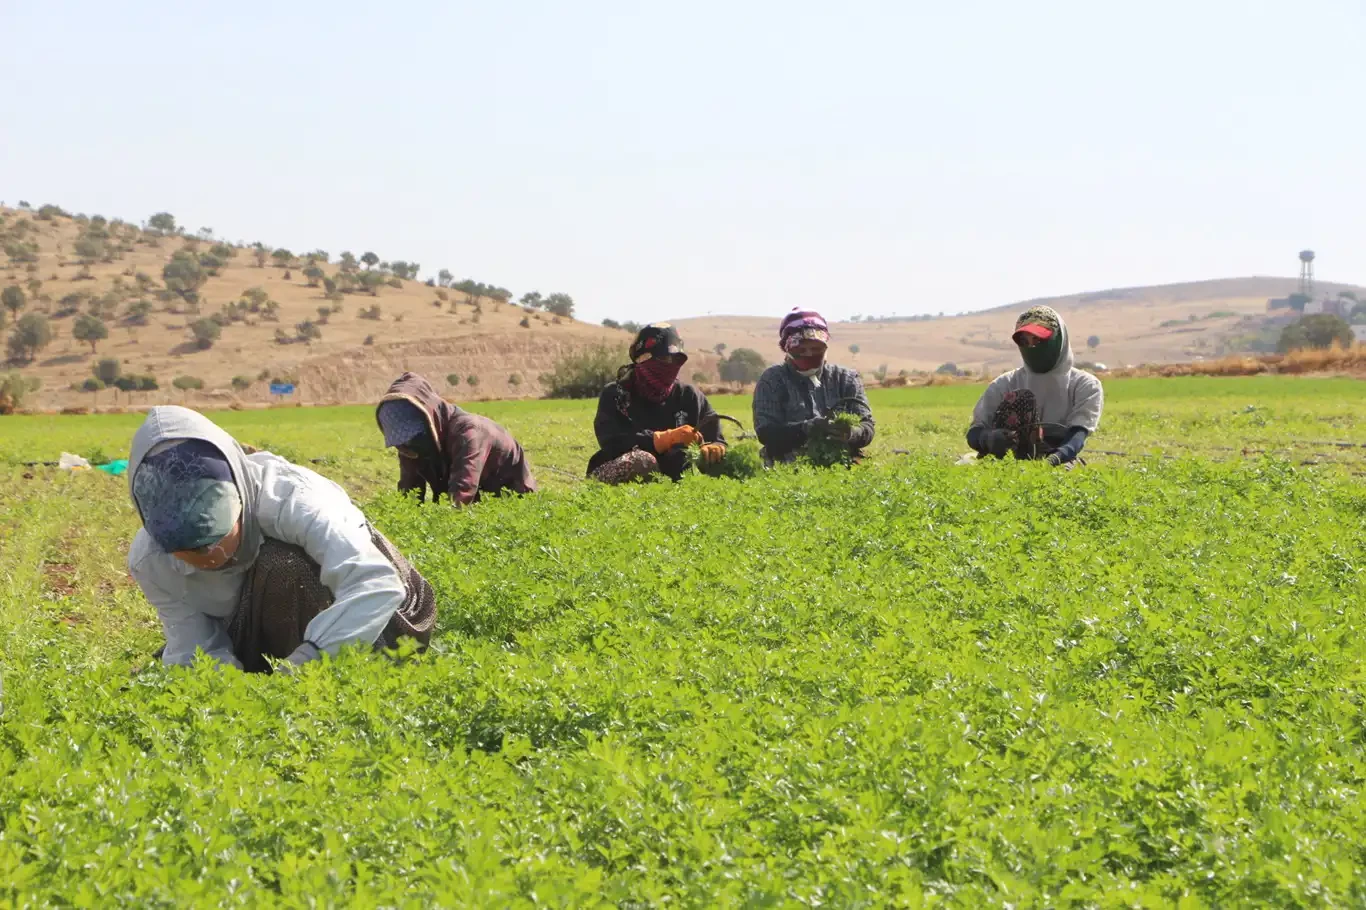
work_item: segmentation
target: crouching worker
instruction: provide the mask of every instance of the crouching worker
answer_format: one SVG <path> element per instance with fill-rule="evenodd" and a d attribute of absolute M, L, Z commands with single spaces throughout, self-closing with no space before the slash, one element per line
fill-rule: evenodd
<path fill-rule="evenodd" d="M 406 372 L 390 386 L 377 408 L 376 416 L 387 447 L 396 448 L 399 458 L 399 492 L 417 490 L 419 501 L 424 501 L 429 486 L 435 502 L 445 493 L 456 506 L 478 501 L 482 493 L 496 494 L 505 491 L 524 494 L 538 489 L 521 446 L 501 425 L 486 417 L 470 413 L 444 400 L 427 379 L 415 373 Z"/>
<path fill-rule="evenodd" d="M 436 623 L 434 590 L 366 519 L 341 487 L 315 473 L 268 452 L 246 453 L 236 440 L 205 417 L 184 407 L 153 407 L 133 439 L 128 473 L 133 501 L 143 523 L 130 549 L 128 564 L 132 576 L 158 614 L 167 640 L 161 656 L 165 665 L 189 665 L 201 650 L 216 661 L 252 672 L 270 671 L 269 657 L 299 665 L 351 644 L 392 648 L 405 635 L 426 646 Z"/>
<path fill-rule="evenodd" d="M 764 463 L 790 462 L 809 440 L 818 436 L 832 436 L 847 445 L 851 458 L 858 459 L 874 438 L 875 422 L 858 373 L 851 369 L 828 363 L 825 358 L 830 338 L 827 322 L 817 312 L 793 309 L 780 323 L 779 346 L 785 356 L 784 363 L 768 367 L 759 378 L 753 397 L 753 419 L 756 433 L 764 448 Z M 849 427 L 833 422 L 830 417 L 839 412 L 853 413 L 861 419 L 857 427 Z"/>
<path fill-rule="evenodd" d="M 631 363 L 619 368 L 617 381 L 607 384 L 600 397 L 594 427 L 600 449 L 589 460 L 587 475 L 612 485 L 659 472 L 677 481 L 687 466 L 685 447 L 700 444 L 702 458 L 709 463 L 719 462 L 725 455 L 726 443 L 720 429 L 720 419 L 703 393 L 692 385 L 676 381 L 679 372 L 688 358 L 676 329 L 667 324 L 650 324 L 641 329 L 628 351 Z"/>
<path fill-rule="evenodd" d="M 1022 459 L 1045 459 L 1052 465 L 1071 465 L 1081 452 L 1089 435 L 1098 428 L 1103 408 L 1103 391 L 1100 381 L 1092 374 L 1076 368 L 1067 329 L 1058 313 L 1046 306 L 1033 306 L 1017 319 L 1013 336 L 1024 365 L 998 377 L 987 388 L 975 407 L 967 437 L 968 444 L 981 456 L 1004 457 L 1008 451 Z"/>

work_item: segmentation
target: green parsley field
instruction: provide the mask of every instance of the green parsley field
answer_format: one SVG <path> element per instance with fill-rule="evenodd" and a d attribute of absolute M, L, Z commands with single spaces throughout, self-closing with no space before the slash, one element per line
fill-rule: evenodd
<path fill-rule="evenodd" d="M 1078 472 L 1010 462 L 955 466 L 977 386 L 872 392 L 879 429 L 870 462 L 854 470 L 779 470 L 747 482 L 709 478 L 610 489 L 580 481 L 592 445 L 590 401 L 479 404 L 523 440 L 545 489 L 539 496 L 485 502 L 465 511 L 417 506 L 390 492 L 396 474 L 368 408 L 283 409 L 211 415 L 241 440 L 300 461 L 341 482 L 438 590 L 442 628 L 431 650 L 401 663 L 352 652 L 288 678 L 161 668 L 150 661 L 160 630 L 122 563 L 136 523 L 123 479 L 27 464 L 69 453 L 122 458 L 140 415 L 0 418 L 0 906 L 547 906 L 1358 907 L 1366 905 L 1366 385 L 1353 381 L 1261 378 L 1111 381 L 1104 424 Z M 718 409 L 749 423 L 749 400 L 718 398 Z"/>

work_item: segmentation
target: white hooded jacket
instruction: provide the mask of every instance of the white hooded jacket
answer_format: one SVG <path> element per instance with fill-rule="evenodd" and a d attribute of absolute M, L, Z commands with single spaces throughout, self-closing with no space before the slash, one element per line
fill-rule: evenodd
<path fill-rule="evenodd" d="M 320 579 L 334 594 L 333 604 L 310 620 L 303 637 L 318 650 L 334 654 L 341 646 L 353 642 L 374 643 L 402 602 L 405 590 L 397 571 L 373 544 L 366 519 L 342 488 L 318 474 L 265 451 L 248 455 L 230 435 L 196 411 L 176 406 L 153 407 L 132 441 L 128 474 L 130 488 L 143 459 L 159 443 L 177 439 L 200 439 L 215 445 L 227 459 L 242 500 L 242 539 L 234 559 L 224 569 L 198 571 L 162 549 L 144 528 L 139 530 L 130 549 L 127 567 L 160 618 L 167 641 L 162 661 L 169 666 L 191 664 L 198 649 L 223 663 L 240 668 L 227 633 L 228 622 L 237 607 L 244 580 L 265 538 L 299 546 L 321 567 Z M 306 644 L 299 651 L 312 655 Z"/>
<path fill-rule="evenodd" d="M 1040 410 L 1040 421 L 1060 425 L 1068 429 L 1079 427 L 1092 434 L 1097 430 L 1102 415 L 1104 399 L 1101 383 L 1095 376 L 1074 366 L 1074 358 L 1066 325 L 1060 321 L 1062 335 L 1062 351 L 1057 364 L 1048 373 L 1036 373 L 1023 366 L 1003 374 L 991 382 L 978 401 L 972 416 L 972 426 L 989 427 L 992 418 L 1008 392 L 1028 389 L 1034 394 Z"/>

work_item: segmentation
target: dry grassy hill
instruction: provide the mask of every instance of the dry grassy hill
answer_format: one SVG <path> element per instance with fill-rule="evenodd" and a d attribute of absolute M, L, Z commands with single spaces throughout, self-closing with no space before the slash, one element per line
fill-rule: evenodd
<path fill-rule="evenodd" d="M 19 286 L 27 301 L 20 313 L 4 312 L 6 338 L 24 312 L 46 313 L 55 337 L 19 370 L 43 382 L 27 403 L 39 408 L 115 404 L 114 390 L 89 394 L 70 389 L 88 378 L 99 359 L 117 358 L 124 373 L 156 376 L 160 391 L 131 394 L 133 404 L 187 400 L 191 403 L 268 402 L 268 380 L 273 377 L 297 380 L 298 398 L 305 402 L 373 400 L 404 368 L 425 372 L 454 398 L 539 396 L 538 376 L 559 354 L 608 341 L 625 347 L 628 334 L 496 300 L 395 278 L 376 287 L 374 295 L 360 288 L 331 301 L 305 277 L 306 257 L 300 254 L 285 266 L 268 257 L 260 266 L 252 248 L 232 247 L 232 255 L 198 290 L 197 308 L 168 290 L 162 271 L 176 251 L 209 252 L 216 240 L 168 236 L 116 221 L 97 226 L 108 235 L 98 255 L 79 239 L 90 236 L 91 220 L 0 208 L 0 247 L 9 255 L 0 261 L 0 286 Z M 108 327 L 108 337 L 91 345 L 73 337 L 79 316 L 98 312 Z M 319 307 L 329 308 L 319 340 L 277 344 L 277 331 L 292 339 L 303 321 L 320 322 Z M 220 337 L 206 350 L 197 344 L 189 326 L 216 315 L 223 323 Z M 177 375 L 203 379 L 205 390 L 187 395 L 171 387 Z M 258 288 L 271 303 L 253 312 L 237 302 Z M 328 277 L 337 278 L 339 253 L 318 265 Z M 465 377 L 455 389 L 446 389 L 444 377 L 453 372 Z M 234 390 L 232 379 L 241 376 L 253 380 L 246 390 Z M 361 312 L 378 306 L 379 319 L 363 318 Z"/>
<path fill-rule="evenodd" d="M 967 315 L 921 320 L 839 323 L 831 325 L 833 357 L 840 363 L 870 372 L 885 364 L 892 375 L 900 371 L 931 371 L 949 361 L 962 369 L 995 373 L 1018 364 L 1018 356 L 1010 339 L 1016 315 L 1032 304 L 1046 304 L 1057 309 L 1068 323 L 1077 357 L 1115 368 L 1130 364 L 1183 362 L 1223 355 L 1231 339 L 1251 333 L 1265 319 L 1269 298 L 1284 297 L 1296 290 L 1296 279 L 1253 277 L 1106 291 L 1027 301 Z M 775 363 L 781 359 L 776 333 L 781 311 L 770 318 L 727 316 L 687 318 L 675 321 L 690 348 L 712 348 L 717 344 L 753 348 Z M 1349 289 L 1366 299 L 1362 288 L 1348 285 L 1319 284 L 1319 293 L 1333 295 Z M 1085 343 L 1092 334 L 1101 340 L 1093 351 Z"/>
<path fill-rule="evenodd" d="M 17 317 L 36 311 L 47 316 L 54 338 L 17 368 L 42 384 L 25 404 L 42 408 L 184 401 L 191 404 L 266 403 L 271 377 L 295 381 L 298 400 L 309 403 L 371 401 L 405 368 L 428 374 L 453 399 L 538 396 L 542 391 L 538 378 L 559 356 L 606 342 L 625 348 L 629 334 L 519 306 L 485 293 L 481 296 L 392 275 L 403 263 L 341 266 L 339 253 L 312 261 L 306 253 L 280 259 L 241 245 L 215 251 L 216 240 L 50 210 L 0 209 L 0 287 L 16 287 L 24 293 L 23 309 L 7 313 L 3 337 L 9 337 Z M 1083 294 L 1015 304 L 980 313 L 946 318 L 834 324 L 834 360 L 871 373 L 885 365 L 889 373 L 931 371 L 949 361 L 964 370 L 994 373 L 1017 362 L 1010 335 L 1015 314 L 1030 303 L 1048 303 L 1067 318 L 1079 357 L 1116 368 L 1131 364 L 1180 362 L 1222 355 L 1235 339 L 1264 327 L 1267 300 L 1294 291 L 1294 279 L 1244 278 Z M 752 348 L 777 363 L 777 311 L 772 317 L 704 317 L 675 319 L 694 358 L 687 371 L 717 377 L 716 345 Z M 105 357 L 117 359 L 123 373 L 155 376 L 160 387 L 156 392 L 82 392 L 78 388 Z M 182 251 L 195 260 L 214 254 L 197 294 L 180 294 L 163 270 Z M 93 344 L 79 340 L 78 322 L 93 313 L 103 319 L 109 335 Z M 197 342 L 191 326 L 204 318 L 221 323 L 219 336 L 207 349 Z M 182 375 L 201 379 L 204 389 L 186 393 L 171 386 Z M 313 322 L 321 336 L 299 340 L 303 323 Z M 1350 286 L 1320 285 L 1321 293 L 1332 295 Z M 329 300 L 325 279 L 344 286 Z M 459 386 L 445 386 L 446 375 L 462 376 Z M 1085 346 L 1092 334 L 1101 340 L 1093 351 Z M 367 280 L 372 287 L 344 287 Z M 234 388 L 234 377 L 251 385 Z M 322 270 L 308 278 L 310 264 Z"/>

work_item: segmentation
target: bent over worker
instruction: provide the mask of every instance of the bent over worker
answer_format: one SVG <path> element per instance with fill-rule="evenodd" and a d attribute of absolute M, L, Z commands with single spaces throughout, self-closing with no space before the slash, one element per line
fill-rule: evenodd
<path fill-rule="evenodd" d="M 434 502 L 447 494 L 454 505 L 463 505 L 478 501 L 483 493 L 495 494 L 505 491 L 521 494 L 536 492 L 537 486 L 522 448 L 506 429 L 487 417 L 470 413 L 444 400 L 428 380 L 416 373 L 407 372 L 393 382 L 377 407 L 376 416 L 387 447 L 396 448 L 399 458 L 399 492 L 417 491 L 419 501 L 423 501 L 430 486 Z"/>
<path fill-rule="evenodd" d="M 404 635 L 427 644 L 436 622 L 434 590 L 382 534 L 373 528 L 341 487 L 314 472 L 268 452 L 247 453 L 239 443 L 203 415 L 180 406 L 153 407 L 133 439 L 128 472 L 131 496 L 143 524 L 130 547 L 128 569 L 161 620 L 166 640 L 161 659 L 168 665 L 189 665 L 200 651 L 218 662 L 249 671 L 270 671 L 270 658 L 284 659 L 290 668 L 352 644 L 390 648 Z"/>

